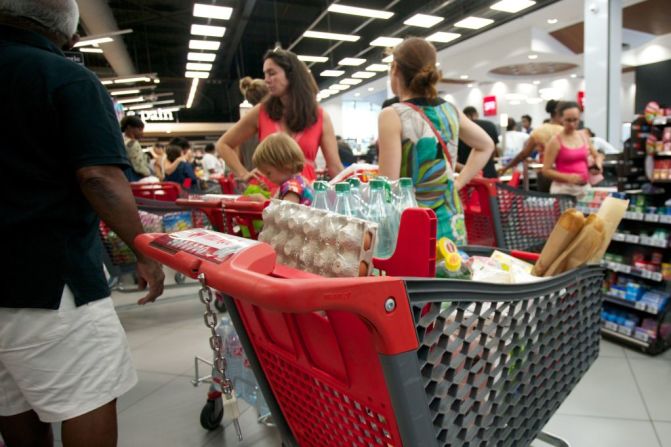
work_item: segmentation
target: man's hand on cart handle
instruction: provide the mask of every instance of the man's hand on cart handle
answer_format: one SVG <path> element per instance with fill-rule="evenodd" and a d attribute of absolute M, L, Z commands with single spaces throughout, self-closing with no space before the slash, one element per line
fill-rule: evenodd
<path fill-rule="evenodd" d="M 144 290 L 148 287 L 148 293 L 137 302 L 140 306 L 154 301 L 163 293 L 165 276 L 162 270 L 161 264 L 151 259 L 142 257 L 142 259 L 138 259 L 137 264 L 138 286 L 139 290 Z"/>

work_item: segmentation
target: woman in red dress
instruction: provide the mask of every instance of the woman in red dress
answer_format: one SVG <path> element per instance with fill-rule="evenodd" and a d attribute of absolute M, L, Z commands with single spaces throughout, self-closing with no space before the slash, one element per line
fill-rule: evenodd
<path fill-rule="evenodd" d="M 250 172 L 240 162 L 233 148 L 239 146 L 254 135 L 258 134 L 259 141 L 276 132 L 286 132 L 296 141 L 303 151 L 306 162 L 302 174 L 310 183 L 316 179 L 315 160 L 319 146 L 322 150 L 329 176 L 334 176 L 343 169 L 338 153 L 334 130 L 330 117 L 318 104 L 316 98 L 318 87 L 307 66 L 292 52 L 280 49 L 268 51 L 264 57 L 264 78 L 269 90 L 269 96 L 245 115 L 217 141 L 217 150 L 226 163 L 240 179 L 247 180 L 256 174 L 255 170 Z"/>

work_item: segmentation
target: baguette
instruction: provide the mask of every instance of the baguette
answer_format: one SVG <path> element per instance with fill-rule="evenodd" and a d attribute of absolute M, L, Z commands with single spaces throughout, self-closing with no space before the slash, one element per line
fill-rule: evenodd
<path fill-rule="evenodd" d="M 587 263 L 596 253 L 599 249 L 603 240 L 604 234 L 604 223 L 596 214 L 592 214 L 586 219 L 585 224 L 580 232 L 569 245 L 565 250 L 551 265 L 544 274 L 544 276 L 554 276 Z"/>
<path fill-rule="evenodd" d="M 561 255 L 582 229 L 585 223 L 585 217 L 581 212 L 572 208 L 567 210 L 562 214 L 545 244 L 538 260 L 532 270 L 532 275 L 537 276 L 544 276 L 545 272 L 555 260 L 555 259 Z"/>

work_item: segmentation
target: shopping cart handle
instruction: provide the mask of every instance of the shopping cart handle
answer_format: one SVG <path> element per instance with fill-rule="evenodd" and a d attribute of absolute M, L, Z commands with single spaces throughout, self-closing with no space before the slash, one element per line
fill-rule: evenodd
<path fill-rule="evenodd" d="M 256 243 L 231 256 L 219 264 L 202 259 L 195 255 L 183 251 L 165 247 L 157 243 L 157 239 L 165 237 L 165 234 L 142 234 L 135 239 L 136 248 L 146 255 L 194 279 L 200 274 L 205 274 L 207 284 L 217 290 L 236 299 L 273 311 L 288 313 L 306 313 L 326 310 L 351 312 L 361 317 L 373 333 L 376 348 L 380 354 L 393 355 L 418 349 L 418 342 L 403 279 L 389 276 L 346 278 L 279 278 L 271 276 L 275 267 L 276 255 L 270 244 Z"/>
<path fill-rule="evenodd" d="M 193 208 L 222 208 L 222 200 L 220 199 L 213 200 L 197 199 L 189 198 L 191 199 L 177 199 L 176 204 L 181 206 Z"/>
<path fill-rule="evenodd" d="M 247 199 L 245 201 L 242 197 L 236 200 L 232 201 L 224 201 L 222 206 L 226 209 L 230 209 L 240 211 L 261 212 L 269 205 L 270 201 L 268 200 L 261 202 Z"/>

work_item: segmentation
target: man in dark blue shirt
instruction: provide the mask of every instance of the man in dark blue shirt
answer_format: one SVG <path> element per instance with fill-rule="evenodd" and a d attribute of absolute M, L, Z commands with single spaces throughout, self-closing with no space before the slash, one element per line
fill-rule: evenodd
<path fill-rule="evenodd" d="M 62 422 L 63 446 L 114 446 L 116 442 L 116 399 L 137 382 L 123 330 L 114 310 L 102 265 L 102 245 L 97 231 L 100 217 L 130 246 L 142 229 L 133 197 L 122 170 L 128 165 L 118 123 L 110 97 L 92 72 L 66 59 L 60 49 L 73 46 L 79 14 L 75 0 L 0 0 L 0 133 L 13 136 L 0 142 L 5 193 L 0 205 L 0 224 L 6 265 L 4 290 L 0 297 L 0 433 L 9 446 L 51 445 L 51 423 Z M 137 253 L 140 286 L 149 285 L 149 292 L 139 303 L 153 302 L 163 291 L 163 274 L 159 265 Z"/>

